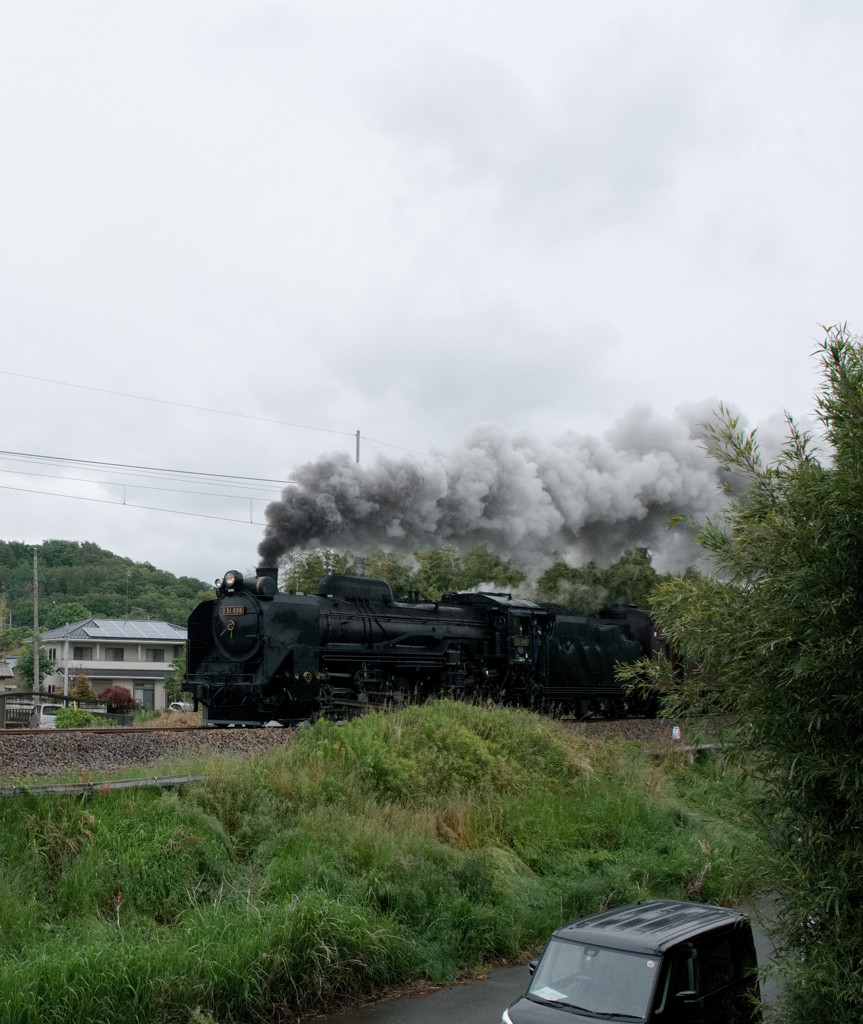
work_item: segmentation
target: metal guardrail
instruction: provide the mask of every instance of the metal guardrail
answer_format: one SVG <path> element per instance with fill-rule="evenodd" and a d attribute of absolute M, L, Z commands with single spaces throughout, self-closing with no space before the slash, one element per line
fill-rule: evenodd
<path fill-rule="evenodd" d="M 148 777 L 129 779 L 104 780 L 70 783 L 25 784 L 0 786 L 0 797 L 15 797 L 49 795 L 93 795 L 128 789 L 161 788 L 175 787 L 203 782 L 206 776 L 199 774 L 187 774 L 185 775 Z"/>

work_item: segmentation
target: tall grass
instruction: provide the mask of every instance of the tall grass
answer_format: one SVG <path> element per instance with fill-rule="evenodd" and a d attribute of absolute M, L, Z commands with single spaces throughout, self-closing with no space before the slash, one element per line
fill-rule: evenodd
<path fill-rule="evenodd" d="M 521 955 L 541 943 L 554 926 L 607 905 L 654 894 L 726 902 L 746 897 L 758 883 L 762 852 L 737 815 L 739 773 L 722 774 L 715 765 L 657 764 L 632 744 L 586 741 L 529 714 L 442 703 L 358 719 L 342 727 L 322 722 L 264 755 L 185 766 L 207 772 L 208 783 L 179 792 L 129 791 L 90 798 L 26 798 L 0 803 L 0 1020 L 13 1024 L 96 1024 L 250 1020 L 280 1007 L 289 1012 L 332 1007 L 406 979 L 453 980 L 462 969 Z"/>

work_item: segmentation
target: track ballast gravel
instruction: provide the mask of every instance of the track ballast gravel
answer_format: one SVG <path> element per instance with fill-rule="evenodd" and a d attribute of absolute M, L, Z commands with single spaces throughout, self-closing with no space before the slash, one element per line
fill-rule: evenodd
<path fill-rule="evenodd" d="M 181 759 L 217 755 L 242 755 L 264 751 L 271 746 L 290 742 L 294 731 L 290 729 L 212 729 L 194 730 L 165 728 L 158 731 L 138 730 L 115 732 L 108 730 L 0 730 L 0 781 L 9 784 L 25 779 L 64 778 L 74 772 L 88 779 L 120 777 L 131 768 L 152 767 L 155 775 L 171 774 L 172 763 Z M 681 741 L 677 745 L 672 739 L 672 722 L 665 720 L 626 719 L 613 721 L 561 722 L 562 727 L 584 736 L 598 738 L 612 736 L 625 740 L 638 741 L 652 747 L 673 747 L 710 738 L 711 730 L 704 728 L 708 723 L 703 719 L 691 725 L 680 723 Z"/>

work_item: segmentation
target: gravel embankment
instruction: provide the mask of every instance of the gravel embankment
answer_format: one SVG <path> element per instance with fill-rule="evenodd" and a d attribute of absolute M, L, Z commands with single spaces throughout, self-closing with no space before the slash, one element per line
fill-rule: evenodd
<path fill-rule="evenodd" d="M 75 731 L 65 730 L 38 732 L 19 730 L 0 730 L 0 781 L 11 782 L 21 778 L 63 777 L 70 772 L 84 773 L 88 779 L 95 777 L 104 778 L 120 775 L 132 766 L 154 766 L 154 774 L 168 774 L 171 761 L 181 758 L 224 753 L 247 753 L 290 741 L 292 729 L 221 730 L 213 729 L 194 731 L 167 729 L 157 732 L 145 731 L 113 734 L 107 731 Z"/>
<path fill-rule="evenodd" d="M 720 736 L 731 724 L 727 718 L 698 717 L 690 719 L 642 719 L 636 718 L 612 720 L 595 719 L 584 721 L 563 723 L 564 727 L 580 735 L 596 738 L 612 736 L 625 740 L 640 741 L 652 747 L 658 747 L 717 742 Z M 680 741 L 675 741 L 672 736 L 672 730 L 675 725 L 680 730 Z"/>
<path fill-rule="evenodd" d="M 152 766 L 154 774 L 170 774 L 172 762 L 181 758 L 219 754 L 241 754 L 260 751 L 272 745 L 289 742 L 293 734 L 291 729 L 214 729 L 191 731 L 179 729 L 115 733 L 109 731 L 65 730 L 39 732 L 12 729 L 0 731 L 0 782 L 13 783 L 25 778 L 61 778 L 72 772 L 84 775 L 86 779 L 120 777 L 132 766 Z M 719 729 L 716 722 L 704 719 L 676 723 L 666 720 L 625 719 L 612 721 L 562 722 L 562 727 L 589 738 L 613 736 L 626 740 L 639 741 L 654 749 L 712 740 Z M 681 732 L 680 744 L 672 740 L 672 724 L 678 724 Z"/>

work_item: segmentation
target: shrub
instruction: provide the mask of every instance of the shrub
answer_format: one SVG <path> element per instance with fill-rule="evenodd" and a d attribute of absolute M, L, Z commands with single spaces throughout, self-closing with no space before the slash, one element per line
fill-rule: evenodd
<path fill-rule="evenodd" d="M 109 712 L 123 714 L 131 713 L 140 707 L 140 702 L 135 699 L 130 691 L 125 687 L 117 685 L 113 685 L 105 688 L 100 695 L 100 699 L 107 702 Z"/>
<path fill-rule="evenodd" d="M 59 709 L 55 717 L 56 727 L 60 729 L 77 728 L 96 726 L 105 726 L 113 724 L 105 715 L 98 715 L 86 709 L 70 707 Z"/>
<path fill-rule="evenodd" d="M 79 674 L 76 678 L 73 687 L 70 691 L 69 695 L 79 700 L 92 700 L 97 699 L 97 695 L 92 686 L 87 676 L 83 674 Z"/>

